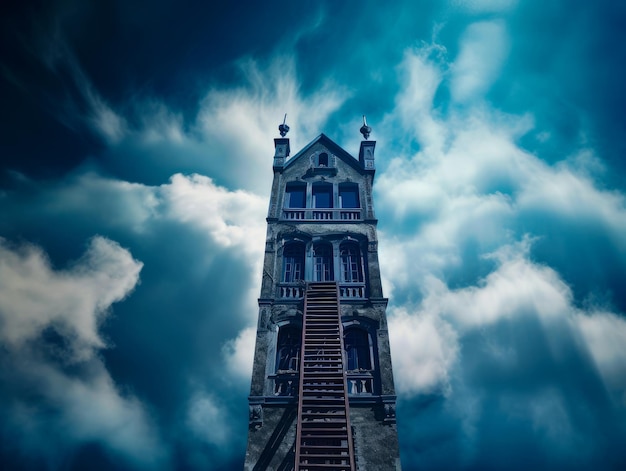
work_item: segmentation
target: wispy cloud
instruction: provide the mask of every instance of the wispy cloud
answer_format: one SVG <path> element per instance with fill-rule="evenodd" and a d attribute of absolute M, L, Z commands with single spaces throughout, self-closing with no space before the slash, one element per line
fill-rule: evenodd
<path fill-rule="evenodd" d="M 476 98 L 480 99 L 500 75 L 502 65 L 508 51 L 508 36 L 504 22 L 496 20 L 494 21 L 474 23 L 467 28 L 461 39 L 461 48 L 458 56 L 451 66 L 451 94 L 454 101 L 464 103 Z"/>

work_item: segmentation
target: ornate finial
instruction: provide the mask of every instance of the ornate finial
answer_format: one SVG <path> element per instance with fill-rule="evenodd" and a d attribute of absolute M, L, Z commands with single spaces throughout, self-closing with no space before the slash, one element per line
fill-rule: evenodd
<path fill-rule="evenodd" d="M 365 140 L 368 140 L 372 129 L 371 127 L 367 125 L 366 118 L 364 114 L 363 116 L 363 125 L 360 129 L 360 133 L 364 136 Z"/>
<path fill-rule="evenodd" d="M 285 114 L 283 123 L 278 126 L 278 127 L 281 137 L 283 137 L 288 133 L 289 129 L 290 129 L 288 125 L 284 124 L 286 123 L 286 118 L 287 114 Z"/>

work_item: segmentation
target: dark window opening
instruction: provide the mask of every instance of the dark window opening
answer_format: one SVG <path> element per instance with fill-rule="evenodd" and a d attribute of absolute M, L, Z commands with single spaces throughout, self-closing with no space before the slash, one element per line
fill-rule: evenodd
<path fill-rule="evenodd" d="M 342 244 L 340 248 L 341 268 L 342 281 L 354 283 L 363 282 L 363 275 L 362 264 L 359 247 L 355 244 L 349 243 L 351 244 Z"/>
<path fill-rule="evenodd" d="M 360 206 L 358 191 L 358 186 L 355 184 L 339 184 L 339 196 L 340 204 L 341 208 L 359 208 Z"/>
<path fill-rule="evenodd" d="M 304 279 L 304 248 L 303 244 L 295 244 L 291 243 L 285 247 L 283 255 L 283 269 L 284 274 L 283 281 L 288 283 L 292 283 Z"/>
<path fill-rule="evenodd" d="M 306 185 L 302 184 L 287 184 L 285 198 L 285 208 L 306 208 Z"/>
<path fill-rule="evenodd" d="M 318 166 L 321 167 L 328 167 L 329 165 L 329 158 L 327 153 L 320 153 L 318 157 Z"/>
<path fill-rule="evenodd" d="M 332 252 L 332 247 L 326 244 L 315 245 L 313 254 L 314 266 L 314 281 L 333 281 L 334 279 L 333 261 Z"/>
<path fill-rule="evenodd" d="M 313 208 L 333 208 L 333 196 L 332 185 L 328 184 L 314 184 L 312 189 L 313 203 Z"/>
<path fill-rule="evenodd" d="M 347 367 L 347 371 L 360 370 L 372 370 L 372 365 L 370 353 L 369 337 L 366 331 L 359 328 L 351 328 L 345 333 L 344 340 L 344 344 L 346 353 Z"/>
<path fill-rule="evenodd" d="M 285 326 L 280 328 L 278 338 L 277 347 L 276 372 L 291 372 L 299 370 L 299 364 L 301 345 L 301 329 L 294 326 Z"/>

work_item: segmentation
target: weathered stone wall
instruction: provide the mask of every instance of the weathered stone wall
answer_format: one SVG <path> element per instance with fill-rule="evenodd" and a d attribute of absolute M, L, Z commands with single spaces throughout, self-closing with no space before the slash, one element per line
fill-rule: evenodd
<path fill-rule="evenodd" d="M 287 407 L 263 407 L 263 426 L 250 429 L 244 467 L 244 471 L 292 471 L 294 463 L 294 449 L 296 434 L 296 411 L 297 407 L 295 404 Z"/>
<path fill-rule="evenodd" d="M 350 419 L 353 430 L 353 437 L 358 471 L 395 471 L 400 470 L 399 448 L 396 428 L 395 424 L 385 425 L 383 421 L 385 411 L 379 406 L 360 406 L 350 405 Z"/>

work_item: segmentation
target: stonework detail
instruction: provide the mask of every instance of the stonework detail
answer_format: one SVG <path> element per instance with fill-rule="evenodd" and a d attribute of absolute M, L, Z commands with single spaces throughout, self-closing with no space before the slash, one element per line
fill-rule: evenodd
<path fill-rule="evenodd" d="M 261 428 L 263 421 L 263 407 L 259 404 L 249 405 L 249 426 L 252 428 Z"/>

